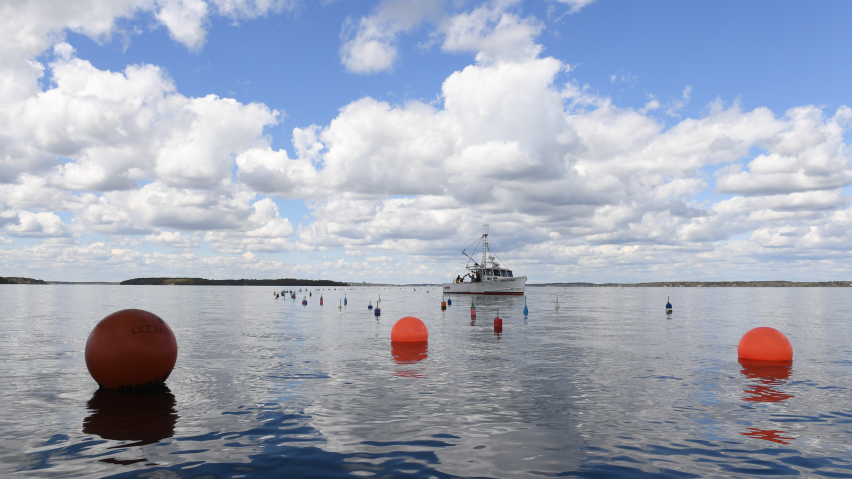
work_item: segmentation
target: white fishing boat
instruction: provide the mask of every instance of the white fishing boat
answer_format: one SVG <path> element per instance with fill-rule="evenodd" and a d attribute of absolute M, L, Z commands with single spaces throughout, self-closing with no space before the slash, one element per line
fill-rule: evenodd
<path fill-rule="evenodd" d="M 523 276 L 514 276 L 513 271 L 504 266 L 499 258 L 489 250 L 488 242 L 489 226 L 484 224 L 482 239 L 482 258 L 479 262 L 463 250 L 462 254 L 468 259 L 464 275 L 458 275 L 453 283 L 443 283 L 443 294 L 472 294 L 495 295 L 523 295 L 527 278 Z"/>

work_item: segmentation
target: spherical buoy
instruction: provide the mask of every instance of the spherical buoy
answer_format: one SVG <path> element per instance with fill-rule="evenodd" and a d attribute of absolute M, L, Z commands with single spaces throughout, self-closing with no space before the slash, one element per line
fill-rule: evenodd
<path fill-rule="evenodd" d="M 391 331 L 391 341 L 398 342 L 423 342 L 428 341 L 428 331 L 424 323 L 418 318 L 409 316 L 402 318 L 396 322 Z"/>
<path fill-rule="evenodd" d="M 159 317 L 149 312 L 136 309 L 127 309 L 110 314 L 99 322 L 89 335 L 85 349 L 85 359 L 88 370 L 93 378 L 102 388 L 113 389 L 151 386 L 163 383 L 172 371 L 176 362 L 178 351 L 176 339 L 170 327 Z"/>
<path fill-rule="evenodd" d="M 793 357 L 793 352 L 791 344 L 785 335 L 781 332 L 773 328 L 767 327 L 757 327 L 747 332 L 740 340 L 738 346 L 738 357 L 744 359 L 767 361 L 792 361 Z"/>

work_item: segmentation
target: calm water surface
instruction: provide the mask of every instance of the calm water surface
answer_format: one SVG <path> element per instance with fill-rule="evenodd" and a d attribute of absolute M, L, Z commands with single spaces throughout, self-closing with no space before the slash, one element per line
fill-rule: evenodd
<path fill-rule="evenodd" d="M 440 310 L 440 288 L 385 288 L 315 291 L 305 308 L 298 299 L 274 299 L 271 287 L 0 285 L 0 402 L 0 476 L 250 477 L 279 476 L 551 477 L 736 477 L 757 476 L 852 477 L 852 362 L 851 289 L 833 288 L 569 288 L 528 288 L 529 317 L 523 318 L 523 297 L 477 298 L 477 321 L 470 321 L 470 298 L 455 297 L 445 313 Z M 142 308 L 165 318 L 177 336 L 180 356 L 164 392 L 132 394 L 100 391 L 86 370 L 83 352 L 88 333 L 105 315 L 126 308 Z M 796 352 L 792 368 L 740 365 L 735 346 L 747 329 L 768 325 L 784 331 Z M 409 314 L 422 318 L 429 330 L 428 348 L 392 348 L 389 338 L 394 321 Z M 377 320 L 366 305 L 381 295 L 382 316 Z M 503 319 L 503 334 L 494 334 L 492 319 L 498 311 Z M 671 296 L 675 314 L 664 314 L 665 296 Z M 337 308 L 345 292 L 349 305 Z"/>

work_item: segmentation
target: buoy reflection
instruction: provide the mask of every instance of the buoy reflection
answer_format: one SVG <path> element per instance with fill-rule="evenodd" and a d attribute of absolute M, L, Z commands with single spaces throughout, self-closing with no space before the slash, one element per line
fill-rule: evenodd
<path fill-rule="evenodd" d="M 743 432 L 740 434 L 750 437 L 778 443 L 787 445 L 796 438 L 781 436 L 781 434 L 786 434 L 786 431 L 778 430 L 766 430 L 754 428 L 747 428 L 748 432 Z"/>
<path fill-rule="evenodd" d="M 391 351 L 392 357 L 395 363 L 400 366 L 405 366 L 412 365 L 421 361 L 428 357 L 428 342 L 401 342 L 393 341 L 391 344 Z M 394 372 L 395 376 L 413 378 L 424 378 L 425 376 L 420 369 L 415 369 L 407 368 L 404 370 L 398 370 Z"/>
<path fill-rule="evenodd" d="M 151 444 L 173 436 L 178 415 L 175 409 L 176 403 L 175 398 L 166 385 L 152 389 L 123 391 L 110 389 L 98 389 L 86 404 L 91 414 L 84 419 L 82 432 L 99 436 L 103 439 L 121 441 L 139 441 L 132 444 L 127 444 L 114 447 L 127 447 Z"/>
<path fill-rule="evenodd" d="M 786 384 L 791 372 L 792 361 L 777 362 L 773 361 L 758 361 L 739 358 L 739 362 L 742 367 L 741 374 L 756 381 L 747 386 L 744 392 L 743 400 L 758 402 L 781 402 L 796 396 L 779 391 L 773 388 Z"/>

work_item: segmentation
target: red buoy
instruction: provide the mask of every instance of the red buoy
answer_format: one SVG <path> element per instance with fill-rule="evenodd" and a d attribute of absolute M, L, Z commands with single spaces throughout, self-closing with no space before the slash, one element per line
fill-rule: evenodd
<path fill-rule="evenodd" d="M 791 344 L 785 335 L 781 332 L 773 328 L 767 327 L 757 327 L 747 332 L 740 340 L 738 346 L 738 357 L 742 359 L 758 360 L 763 361 L 792 361 L 793 357 L 793 352 Z"/>
<path fill-rule="evenodd" d="M 113 389 L 151 386 L 163 383 L 172 371 L 176 362 L 178 350 L 175 337 L 169 326 L 159 317 L 149 312 L 136 309 L 127 309 L 110 314 L 98 323 L 89 335 L 85 349 L 85 358 L 87 367 L 92 377 L 102 388 Z"/>
<path fill-rule="evenodd" d="M 496 317 L 494 319 L 494 330 L 497 334 L 502 332 L 502 318 Z"/>
<path fill-rule="evenodd" d="M 391 331 L 391 341 L 396 342 L 424 342 L 428 341 L 428 331 L 424 323 L 418 318 L 409 316 L 402 318 L 396 322 Z"/>

